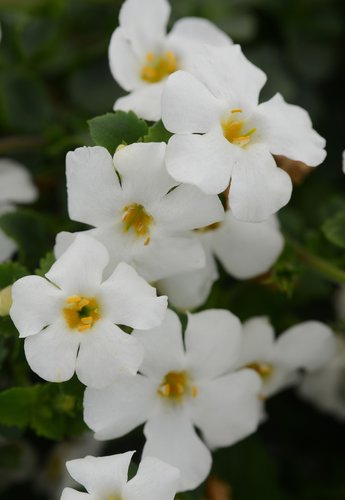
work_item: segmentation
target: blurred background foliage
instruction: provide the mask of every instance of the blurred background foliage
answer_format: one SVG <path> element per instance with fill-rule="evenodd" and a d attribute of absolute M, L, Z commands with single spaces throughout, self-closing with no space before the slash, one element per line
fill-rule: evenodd
<path fill-rule="evenodd" d="M 247 282 L 237 282 L 222 273 L 207 303 L 207 307 L 227 307 L 243 319 L 256 315 L 269 315 L 278 333 L 295 323 L 309 319 L 319 319 L 333 326 L 340 335 L 345 333 L 345 324 L 336 317 L 333 300 L 340 283 L 345 283 L 345 178 L 341 171 L 341 154 L 345 146 L 343 126 L 345 85 L 344 44 L 345 2 L 340 0 L 173 0 L 171 23 L 183 16 L 203 16 L 216 23 L 242 46 L 246 56 L 268 73 L 268 80 L 261 97 L 267 99 L 278 91 L 290 102 L 304 106 L 310 113 L 316 129 L 327 139 L 328 156 L 324 164 L 309 175 L 295 189 L 289 205 L 278 214 L 287 239 L 286 249 L 270 274 Z M 86 125 L 89 118 L 111 111 L 114 101 L 123 93 L 112 78 L 108 69 L 107 50 L 110 37 L 116 25 L 121 0 L 0 0 L 0 20 L 2 31 L 0 50 L 0 157 L 14 157 L 29 168 L 40 191 L 40 197 L 34 207 L 0 217 L 0 227 L 17 240 L 19 250 L 14 263 L 0 265 L 0 290 L 28 272 L 44 273 L 52 263 L 51 251 L 56 233 L 61 230 L 78 230 L 78 226 L 67 218 L 64 161 L 67 151 L 80 145 L 93 144 Z M 228 484 L 222 494 L 213 486 L 180 496 L 185 499 L 206 497 L 210 500 L 290 500 L 345 500 L 345 435 L 343 426 L 298 399 L 291 390 L 268 401 L 268 418 L 256 435 L 228 449 L 220 450 L 215 454 L 214 474 Z M 46 486 L 42 487 L 42 471 L 46 468 L 57 440 L 69 439 L 86 431 L 81 419 L 82 387 L 76 380 L 63 384 L 45 384 L 31 373 L 25 361 L 22 344 L 8 318 L 0 318 L 0 496 L 5 500 L 24 496 L 28 499 L 59 498 L 60 491 L 48 485 L 63 468 L 63 458 L 54 467 L 55 473 L 45 476 Z M 141 447 L 144 439 L 137 431 L 106 446 L 104 453 L 118 452 Z"/>

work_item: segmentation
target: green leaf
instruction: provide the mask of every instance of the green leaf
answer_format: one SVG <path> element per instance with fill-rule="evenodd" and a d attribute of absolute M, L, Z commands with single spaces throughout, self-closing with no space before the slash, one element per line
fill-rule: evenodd
<path fill-rule="evenodd" d="M 50 269 L 56 260 L 53 252 L 48 252 L 45 256 L 40 259 L 39 264 L 39 268 L 35 269 L 35 274 L 44 277 L 46 274 Z"/>
<path fill-rule="evenodd" d="M 29 274 L 28 270 L 23 266 L 17 262 L 9 262 L 0 264 L 0 290 L 12 284 L 19 279 Z"/>
<path fill-rule="evenodd" d="M 144 138 L 144 142 L 168 142 L 168 141 L 172 135 L 169 131 L 166 130 L 162 122 L 163 121 L 158 121 L 148 129 L 148 133 Z"/>
<path fill-rule="evenodd" d="M 322 226 L 322 230 L 325 236 L 330 242 L 339 247 L 345 249 L 345 211 L 340 211 L 331 218 L 327 220 Z"/>
<path fill-rule="evenodd" d="M 96 117 L 88 121 L 91 136 L 96 145 L 106 147 L 112 156 L 120 144 L 130 144 L 138 141 L 148 133 L 148 127 L 145 121 L 139 118 L 131 111 L 127 113 L 122 111 L 118 111 L 115 113 L 108 113 L 104 115 Z"/>
<path fill-rule="evenodd" d="M 0 228 L 17 243 L 19 250 L 19 260 L 30 268 L 35 267 L 41 256 L 48 252 L 51 246 L 51 242 L 53 235 L 53 231 L 47 218 L 33 211 L 21 209 L 15 212 L 7 213 L 0 217 Z"/>
<path fill-rule="evenodd" d="M 37 386 L 23 387 L 17 387 L 9 389 L 0 393 L 0 424 L 3 425 L 19 427 L 26 427 L 29 423 L 32 417 L 32 413 L 38 402 L 40 386 L 36 385 Z"/>

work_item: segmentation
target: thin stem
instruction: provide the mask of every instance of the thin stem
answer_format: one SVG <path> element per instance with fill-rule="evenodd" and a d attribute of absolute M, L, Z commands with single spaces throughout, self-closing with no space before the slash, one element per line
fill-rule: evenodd
<path fill-rule="evenodd" d="M 311 253 L 302 245 L 290 238 L 286 237 L 287 242 L 293 247 L 295 251 L 297 256 L 306 264 L 312 269 L 320 274 L 329 280 L 336 283 L 345 284 L 345 271 L 339 268 L 338 267 L 322 258 Z"/>

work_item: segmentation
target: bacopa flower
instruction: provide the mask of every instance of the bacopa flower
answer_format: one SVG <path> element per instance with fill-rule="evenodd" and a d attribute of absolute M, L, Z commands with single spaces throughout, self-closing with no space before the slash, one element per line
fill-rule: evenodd
<path fill-rule="evenodd" d="M 0 216 L 14 210 L 16 204 L 21 203 L 30 203 L 36 200 L 37 196 L 37 190 L 33 184 L 30 176 L 26 169 L 19 163 L 10 159 L 4 158 L 0 160 Z M 4 232 L 0 230 L 0 263 L 8 259 L 16 249 L 16 245 Z"/>
<path fill-rule="evenodd" d="M 215 259 L 219 260 L 226 272 L 238 279 L 248 279 L 259 275 L 268 271 L 282 251 L 284 240 L 279 228 L 278 219 L 274 216 L 262 222 L 254 223 L 240 221 L 234 218 L 231 211 L 227 211 L 223 222 L 213 224 L 194 232 L 196 238 L 200 240 L 203 245 L 206 255 L 206 266 L 201 269 L 167 278 L 158 282 L 157 287 L 159 291 L 167 295 L 171 304 L 179 309 L 188 310 L 201 306 L 207 298 L 213 284 L 219 278 Z"/>
<path fill-rule="evenodd" d="M 136 475 L 128 481 L 127 477 L 130 463 L 134 451 L 121 454 L 101 457 L 88 456 L 84 458 L 68 461 L 66 466 L 71 476 L 85 487 L 87 493 L 82 493 L 70 488 L 65 488 L 62 493 L 61 500 L 75 500 L 79 499 L 92 500 L 98 499 L 111 500 L 140 500 L 144 498 L 152 500 L 173 500 L 177 491 L 179 472 L 176 468 L 169 465 L 154 457 L 146 457 L 141 461 Z"/>
<path fill-rule="evenodd" d="M 154 281 L 168 276 L 202 267 L 205 263 L 205 255 L 201 243 L 190 235 L 190 230 L 219 221 L 224 217 L 224 211 L 217 196 L 205 194 L 195 187 L 184 185 L 176 186 L 176 182 L 167 174 L 164 162 L 166 147 L 165 143 L 149 143 L 145 144 L 133 144 L 118 150 L 113 159 L 106 149 L 100 147 L 80 148 L 67 155 L 67 178 L 69 215 L 74 220 L 96 226 L 87 233 L 107 246 L 110 256 L 108 270 L 112 270 L 120 261 L 129 262 L 147 281 Z M 58 237 L 56 251 L 57 255 L 61 254 L 75 236 L 67 233 L 63 233 Z M 120 177 L 120 183 L 115 167 Z"/>
<path fill-rule="evenodd" d="M 336 340 L 336 351 L 333 357 L 318 370 L 311 373 L 307 373 L 298 389 L 299 394 L 305 399 L 316 406 L 320 410 L 328 413 L 332 415 L 340 421 L 345 421 L 345 396 L 344 392 L 345 372 L 345 342 L 340 335 Z"/>
<path fill-rule="evenodd" d="M 162 326 L 143 333 L 135 330 L 132 335 L 144 346 L 145 356 L 138 375 L 134 377 L 123 377 L 105 389 L 97 390 L 87 388 L 84 400 L 84 419 L 91 429 L 95 431 L 95 438 L 102 440 L 119 437 L 145 422 L 144 433 L 147 439 L 142 456 L 155 456 L 177 467 L 181 472 L 180 490 L 193 489 L 205 479 L 210 470 L 212 458 L 208 448 L 197 434 L 194 426 L 200 430 L 204 440 L 209 447 L 229 446 L 256 430 L 259 419 L 261 406 L 258 397 L 261 385 L 260 377 L 252 370 L 245 369 L 232 373 L 239 356 L 241 345 L 241 325 L 237 317 L 225 310 L 209 310 L 188 316 L 188 324 L 183 342 L 181 325 L 177 315 L 169 309 Z"/>
<path fill-rule="evenodd" d="M 151 328 L 160 324 L 166 312 L 167 297 L 156 297 L 156 291 L 141 278 L 131 267 L 124 263 L 119 264 L 113 273 L 106 281 L 102 282 L 102 273 L 109 260 L 108 253 L 102 244 L 85 235 L 79 235 L 65 253 L 59 258 L 46 275 L 47 279 L 37 276 L 28 276 L 20 279 L 13 285 L 12 292 L 13 303 L 10 313 L 12 320 L 20 333 L 20 337 L 25 337 L 25 355 L 32 370 L 46 380 L 58 382 L 70 379 L 75 371 L 82 382 L 87 385 L 98 387 L 108 384 L 117 376 L 124 373 L 135 374 L 142 360 L 143 351 L 139 343 L 130 335 L 121 330 L 117 325 L 125 325 L 135 328 Z"/>
<path fill-rule="evenodd" d="M 165 127 L 175 134 L 169 141 L 167 151 L 167 169 L 176 180 L 196 185 L 207 193 L 220 193 L 227 188 L 231 179 L 229 200 L 231 210 L 236 218 L 248 221 L 259 221 L 265 219 L 286 204 L 290 199 L 292 187 L 289 175 L 277 166 L 273 155 L 282 155 L 290 159 L 302 161 L 310 166 L 317 166 L 325 157 L 325 140 L 314 131 L 308 113 L 299 107 L 287 104 L 280 94 L 276 94 L 272 99 L 259 105 L 258 100 L 260 91 L 266 80 L 265 74 L 244 58 L 239 46 L 214 49 L 205 46 L 202 54 L 194 55 L 190 65 L 190 73 L 179 71 L 169 77 L 165 86 L 162 99 L 162 117 Z"/>
<path fill-rule="evenodd" d="M 121 87 L 131 94 L 121 98 L 116 101 L 114 108 L 126 111 L 132 110 L 145 119 L 155 121 L 159 120 L 161 116 L 161 95 L 166 78 L 178 69 L 185 69 L 185 56 L 200 45 L 209 44 L 217 46 L 228 45 L 232 43 L 228 36 L 206 19 L 190 18 L 185 18 L 178 21 L 167 36 L 166 30 L 170 12 L 170 4 L 165 0 L 126 0 L 122 5 L 119 16 L 119 26 L 113 33 L 109 49 L 109 60 L 112 74 Z"/>
<path fill-rule="evenodd" d="M 324 324 L 317 321 L 308 321 L 290 328 L 275 339 L 274 331 L 267 318 L 263 317 L 256 317 L 245 322 L 243 326 L 243 344 L 238 366 L 242 368 L 246 367 L 256 371 L 261 376 L 263 383 L 261 395 L 265 398 L 269 397 L 283 389 L 295 384 L 299 381 L 299 370 L 314 371 L 324 365 L 333 355 L 335 351 L 335 341 L 333 331 Z"/>

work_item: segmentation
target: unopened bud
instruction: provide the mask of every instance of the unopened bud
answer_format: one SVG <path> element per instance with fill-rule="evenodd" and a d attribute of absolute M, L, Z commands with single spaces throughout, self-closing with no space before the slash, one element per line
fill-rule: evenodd
<path fill-rule="evenodd" d="M 8 286 L 0 291 L 0 316 L 5 316 L 9 315 L 9 313 L 12 303 L 12 286 Z"/>

